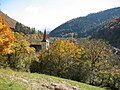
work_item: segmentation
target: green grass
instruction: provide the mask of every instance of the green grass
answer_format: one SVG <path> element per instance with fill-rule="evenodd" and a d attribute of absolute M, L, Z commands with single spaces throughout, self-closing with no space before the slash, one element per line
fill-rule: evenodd
<path fill-rule="evenodd" d="M 7 78 L 4 77 L 0 77 L 0 90 L 25 90 L 27 89 L 23 86 L 21 86 L 23 85 L 18 82 L 16 81 L 11 81 Z"/>
<path fill-rule="evenodd" d="M 47 88 L 42 85 L 48 85 L 48 86 L 52 84 L 50 83 L 61 84 L 62 84 L 68 87 L 72 87 L 73 86 L 77 87 L 77 90 L 106 90 L 103 88 L 93 86 L 78 82 L 70 80 L 65 79 L 52 76 L 50 76 L 42 74 L 33 73 L 21 72 L 17 72 L 10 69 L 0 69 L 0 90 L 48 90 Z"/>

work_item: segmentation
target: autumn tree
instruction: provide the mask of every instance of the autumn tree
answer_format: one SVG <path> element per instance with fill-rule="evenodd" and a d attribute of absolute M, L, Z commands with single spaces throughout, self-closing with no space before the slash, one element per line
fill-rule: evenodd
<path fill-rule="evenodd" d="M 33 59 L 34 61 L 36 56 L 35 53 L 35 49 L 30 47 L 30 44 L 23 35 L 24 34 L 20 33 L 15 32 L 15 35 L 16 39 L 15 44 L 12 49 L 15 51 L 11 54 L 10 55 L 10 66 L 11 68 L 23 71 L 29 71 L 29 67 Z"/>
<path fill-rule="evenodd" d="M 76 66 L 80 60 L 81 55 L 82 53 L 82 49 L 79 49 L 76 45 L 75 47 L 74 43 L 69 41 L 70 40 L 64 40 L 58 39 L 51 45 L 50 46 L 48 50 L 45 50 L 41 51 L 39 56 L 40 62 L 38 65 L 38 69 L 35 69 L 35 68 L 31 70 L 34 72 L 34 70 L 39 70 L 36 72 L 43 73 L 44 73 L 57 76 L 62 77 L 69 78 L 74 74 L 76 73 L 71 72 L 71 74 L 69 73 L 72 67 L 76 67 Z"/>
<path fill-rule="evenodd" d="M 80 47 L 84 48 L 85 52 L 84 56 L 82 57 L 83 63 L 83 65 L 81 67 L 82 70 L 80 71 L 84 71 L 86 76 L 88 77 L 86 78 L 88 78 L 86 82 L 89 82 L 90 84 L 97 85 L 102 85 L 107 86 L 107 85 L 111 86 L 112 85 L 115 89 L 115 85 L 113 85 L 113 82 L 115 82 L 117 86 L 118 84 L 118 82 L 116 79 L 116 78 L 120 78 L 118 77 L 120 74 L 119 75 L 120 69 L 119 70 L 120 65 L 120 61 L 119 56 L 115 55 L 112 50 L 112 47 L 106 42 L 105 41 L 92 39 L 93 40 L 84 39 L 79 42 L 79 47 Z M 117 81 L 115 81 L 112 79 L 115 79 L 115 80 Z"/>
<path fill-rule="evenodd" d="M 12 44 L 13 45 L 15 39 L 12 31 L 11 31 L 9 26 L 1 16 L 0 17 L 0 54 L 7 54 L 12 52 L 11 49 Z"/>

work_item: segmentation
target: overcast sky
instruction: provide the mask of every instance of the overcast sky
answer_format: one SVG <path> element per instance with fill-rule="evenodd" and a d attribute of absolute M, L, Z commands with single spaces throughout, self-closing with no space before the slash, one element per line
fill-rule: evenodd
<path fill-rule="evenodd" d="M 40 30 L 46 28 L 44 27 L 53 29 L 55 28 L 61 24 L 71 19 L 82 16 L 85 16 L 90 13 L 93 13 L 108 9 L 120 6 L 120 0 L 0 0 L 1 4 L 0 9 L 9 16 L 18 21 L 24 24 L 25 25 L 32 27 L 36 27 L 35 28 Z"/>

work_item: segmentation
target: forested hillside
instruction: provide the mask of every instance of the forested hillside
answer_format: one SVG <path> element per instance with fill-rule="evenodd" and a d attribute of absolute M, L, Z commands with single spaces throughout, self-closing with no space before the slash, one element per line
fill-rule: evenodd
<path fill-rule="evenodd" d="M 99 27 L 95 33 L 94 31 L 94 35 L 93 33 L 92 38 L 101 39 L 105 39 L 103 40 L 109 41 L 109 43 L 115 47 L 120 48 L 120 17 L 118 17 L 112 20 L 108 23 L 104 25 L 99 26 Z"/>
<path fill-rule="evenodd" d="M 93 13 L 88 15 L 84 17 L 79 17 L 66 22 L 66 23 L 63 24 L 59 26 L 52 31 L 50 32 L 49 36 L 52 37 L 58 37 L 65 36 L 70 33 L 74 33 L 76 36 L 77 37 L 85 37 L 90 36 L 92 32 L 96 30 L 96 27 L 100 26 L 99 25 L 107 23 L 109 21 L 114 18 L 118 16 L 120 16 L 120 7 L 116 8 L 110 9 L 96 13 Z"/>

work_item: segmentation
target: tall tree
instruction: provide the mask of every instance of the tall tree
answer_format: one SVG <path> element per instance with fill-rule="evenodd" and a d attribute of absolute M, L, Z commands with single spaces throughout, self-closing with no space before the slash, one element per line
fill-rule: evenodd
<path fill-rule="evenodd" d="M 9 25 L 6 23 L 4 19 L 0 16 L 0 53 L 3 54 L 7 54 L 12 52 L 11 49 L 10 49 L 13 44 L 15 40 L 13 33 L 10 29 Z"/>

